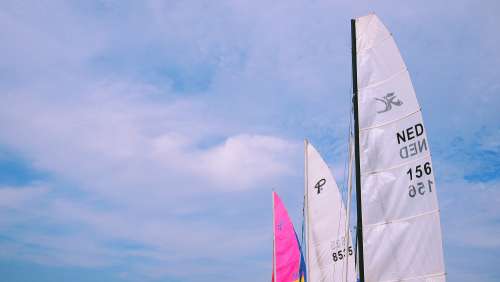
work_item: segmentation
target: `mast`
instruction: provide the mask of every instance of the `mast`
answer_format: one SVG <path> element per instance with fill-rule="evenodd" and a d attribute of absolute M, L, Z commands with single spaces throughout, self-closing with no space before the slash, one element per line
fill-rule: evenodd
<path fill-rule="evenodd" d="M 274 282 L 278 281 L 277 280 L 276 273 L 277 272 L 276 267 L 276 245 L 275 222 L 275 193 L 273 190 L 272 195 L 272 209 L 273 217 L 272 215 L 273 227 L 273 270 Z"/>
<path fill-rule="evenodd" d="M 361 188 L 360 156 L 359 141 L 359 129 L 358 106 L 358 94 L 357 75 L 356 32 L 356 20 L 351 18 L 351 44 L 352 66 L 353 99 L 352 99 L 353 103 L 355 140 L 355 155 L 356 177 L 356 191 L 357 213 L 357 230 L 356 234 L 357 240 L 358 260 L 360 282 L 365 282 L 364 275 L 364 267 L 363 244 L 362 217 Z"/>
<path fill-rule="evenodd" d="M 305 178 L 304 187 L 304 198 L 305 214 L 306 236 L 306 270 L 306 279 L 309 279 L 309 272 L 310 268 L 309 257 L 309 250 L 310 248 L 308 238 L 309 240 L 309 216 L 308 195 L 308 153 L 307 155 L 308 140 L 304 138 L 304 180 Z"/>

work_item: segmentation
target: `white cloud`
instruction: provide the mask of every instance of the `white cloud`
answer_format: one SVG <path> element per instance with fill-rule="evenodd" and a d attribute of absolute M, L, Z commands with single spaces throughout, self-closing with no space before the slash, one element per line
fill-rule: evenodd
<path fill-rule="evenodd" d="M 165 184 L 166 179 L 157 173 L 164 169 L 164 174 L 174 177 L 176 171 L 182 174 L 191 174 L 194 179 L 199 178 L 201 182 L 208 180 L 224 189 L 237 189 L 254 186 L 264 180 L 290 172 L 289 160 L 296 148 L 292 142 L 277 137 L 254 134 L 241 134 L 230 136 L 221 144 L 200 148 L 197 143 L 213 136 L 224 136 L 231 131 L 210 117 L 202 116 L 204 110 L 189 100 L 165 103 L 152 102 L 139 96 L 146 96 L 155 91 L 154 87 L 116 84 L 99 85 L 90 93 L 81 93 L 76 101 L 55 103 L 51 100 L 41 99 L 31 94 L 19 93 L 5 98 L 1 106 L 0 123 L 3 129 L 0 138 L 2 142 L 29 156 L 37 168 L 83 184 L 92 188 L 102 189 L 105 185 L 118 188 L 128 181 L 132 186 L 140 185 L 144 179 L 152 177 Z M 224 180 L 226 175 L 232 175 L 231 179 Z"/>
<path fill-rule="evenodd" d="M 206 152 L 201 155 L 199 167 L 199 173 L 205 174 L 226 189 L 233 190 L 238 190 L 251 187 L 257 183 L 261 184 L 266 180 L 292 173 L 291 165 L 287 162 L 291 161 L 290 156 L 299 155 L 296 152 L 300 151 L 300 147 L 292 143 L 279 138 L 266 136 L 254 135 L 239 135 L 227 139 L 225 143 Z"/>

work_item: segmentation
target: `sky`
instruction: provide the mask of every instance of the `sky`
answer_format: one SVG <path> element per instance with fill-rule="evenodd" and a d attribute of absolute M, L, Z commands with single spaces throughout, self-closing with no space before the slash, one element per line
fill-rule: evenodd
<path fill-rule="evenodd" d="M 500 242 L 500 40 L 499 1 L 336 1 L 332 0 L 218 1 L 4 1 L 0 2 L 0 256 L 0 278 L 11 282 L 31 281 L 266 281 L 270 279 L 272 247 L 271 190 L 279 192 L 297 228 L 301 225 L 303 185 L 303 138 L 309 139 L 327 161 L 344 192 L 351 95 L 350 19 L 375 11 L 393 34 L 406 62 L 422 109 L 432 155 L 440 206 L 447 281 L 500 281 Z"/>

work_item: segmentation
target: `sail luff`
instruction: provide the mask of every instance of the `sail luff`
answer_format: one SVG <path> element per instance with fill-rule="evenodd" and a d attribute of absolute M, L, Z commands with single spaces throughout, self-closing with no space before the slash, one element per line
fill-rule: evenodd
<path fill-rule="evenodd" d="M 309 270 L 310 272 L 310 259 L 309 255 L 310 251 L 309 236 L 309 216 L 308 193 L 308 154 L 307 149 L 308 145 L 308 141 L 306 138 L 304 141 L 304 180 L 305 178 L 304 187 L 304 196 L 305 198 L 304 203 L 305 207 L 305 211 L 306 239 L 306 276 L 308 280 L 310 276 Z"/>
<path fill-rule="evenodd" d="M 348 173 L 347 194 L 346 220 L 345 229 L 346 233 L 345 231 L 346 242 L 350 242 L 351 238 L 350 237 L 350 233 L 349 229 L 350 223 L 350 208 L 351 204 L 352 182 L 352 157 L 354 153 L 353 143 L 352 142 L 351 135 L 349 135 L 349 146 L 348 169 Z M 348 277 L 349 273 L 347 266 L 345 275 L 346 279 L 345 281 L 348 281 Z M 350 264 L 349 263 L 349 255 L 346 259 L 346 265 Z"/>

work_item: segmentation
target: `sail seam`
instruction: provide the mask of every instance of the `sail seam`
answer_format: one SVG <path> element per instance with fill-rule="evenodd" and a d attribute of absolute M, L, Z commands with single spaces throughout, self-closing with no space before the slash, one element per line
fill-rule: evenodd
<path fill-rule="evenodd" d="M 387 171 L 402 167 L 415 162 L 431 156 L 430 152 L 420 157 L 414 159 L 410 161 L 405 162 L 401 164 L 387 168 L 376 170 L 371 171 L 363 173 L 360 174 L 363 176 L 374 174 L 376 174 Z"/>
<path fill-rule="evenodd" d="M 373 88 L 385 83 L 393 79 L 402 73 L 407 72 L 409 71 L 405 65 L 404 68 L 387 78 L 377 82 L 371 84 L 360 88 L 359 87 L 358 92 L 360 92 L 366 89 Z"/>
<path fill-rule="evenodd" d="M 429 275 L 416 276 L 400 279 L 388 280 L 384 280 L 380 282 L 393 282 L 406 281 L 419 279 L 426 278 L 437 277 L 444 276 L 447 274 L 444 272 L 438 272 L 440 273 L 427 274 Z"/>
<path fill-rule="evenodd" d="M 417 107 L 419 108 L 417 110 L 406 115 L 402 117 L 385 123 L 379 125 L 363 128 L 359 128 L 360 132 L 363 131 L 370 130 L 376 128 L 383 127 L 388 125 L 402 120 L 415 114 L 419 112 L 421 112 L 421 107 Z"/>
<path fill-rule="evenodd" d="M 408 217 L 404 218 L 386 221 L 372 224 L 364 225 L 362 226 L 365 228 L 369 228 L 381 225 L 383 225 L 400 222 L 403 221 L 408 221 L 415 218 L 425 216 L 439 212 L 439 209 L 436 209 L 431 211 L 423 213 Z"/>

